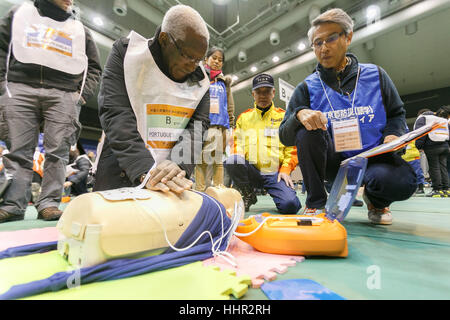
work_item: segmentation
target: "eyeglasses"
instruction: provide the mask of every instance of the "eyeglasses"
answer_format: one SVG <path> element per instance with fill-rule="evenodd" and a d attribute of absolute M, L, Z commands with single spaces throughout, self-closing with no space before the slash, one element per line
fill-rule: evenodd
<path fill-rule="evenodd" d="M 177 45 L 176 41 L 171 34 L 167 32 L 167 33 L 171 39 L 177 49 L 178 52 L 180 56 L 188 61 L 189 61 L 195 64 L 195 65 L 199 65 L 199 64 L 204 58 L 202 57 L 201 59 L 193 58 L 190 56 L 184 53 L 183 52 L 181 48 Z"/>
<path fill-rule="evenodd" d="M 345 31 L 341 31 L 343 32 L 337 33 L 337 32 L 332 34 L 324 40 L 320 39 L 315 40 L 312 44 L 311 47 L 315 49 L 317 49 L 321 48 L 323 44 L 327 43 L 328 44 L 334 43 L 340 37 L 344 34 L 345 34 Z"/>

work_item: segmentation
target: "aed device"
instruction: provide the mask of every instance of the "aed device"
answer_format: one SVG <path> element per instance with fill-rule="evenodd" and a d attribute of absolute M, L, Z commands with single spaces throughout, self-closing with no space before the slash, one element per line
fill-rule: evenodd
<path fill-rule="evenodd" d="M 293 255 L 316 256 L 326 256 L 347 257 L 348 253 L 347 238 L 347 233 L 345 228 L 336 220 L 331 221 L 323 214 L 314 216 L 300 215 L 272 215 L 268 213 L 263 214 L 250 217 L 241 221 L 236 230 L 235 235 L 252 246 L 259 251 L 267 253 Z"/>

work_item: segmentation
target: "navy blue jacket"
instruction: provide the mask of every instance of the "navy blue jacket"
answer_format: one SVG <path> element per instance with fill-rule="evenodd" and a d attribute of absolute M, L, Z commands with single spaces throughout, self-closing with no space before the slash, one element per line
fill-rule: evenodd
<path fill-rule="evenodd" d="M 404 105 L 392 81 L 384 70 L 378 66 L 380 77 L 380 85 L 383 102 L 385 108 L 387 120 L 386 126 L 383 133 L 383 137 L 390 135 L 402 136 L 405 132 L 405 126 L 406 122 Z M 296 144 L 296 133 L 303 126 L 296 116 L 297 112 L 303 109 L 310 109 L 310 98 L 307 85 L 304 80 L 296 87 L 292 96 L 289 102 L 287 110 L 279 129 L 279 134 L 281 142 L 287 146 L 292 146 Z M 341 94 L 351 95 L 355 87 L 358 68 L 358 62 L 357 57 L 349 53 L 347 55 L 353 61 L 343 71 L 337 74 L 334 70 L 324 68 L 322 65 L 318 64 L 315 71 L 319 72 L 322 79 L 329 87 Z"/>

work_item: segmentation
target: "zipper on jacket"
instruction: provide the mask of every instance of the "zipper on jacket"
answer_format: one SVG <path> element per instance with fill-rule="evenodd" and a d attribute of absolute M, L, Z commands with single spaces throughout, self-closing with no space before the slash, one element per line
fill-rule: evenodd
<path fill-rule="evenodd" d="M 43 82 L 43 67 L 41 64 L 40 69 L 40 83 L 42 86 Z"/>
<path fill-rule="evenodd" d="M 339 91 L 341 92 L 341 95 L 344 95 L 344 93 L 341 87 L 341 79 L 338 73 L 336 76 L 338 84 Z"/>

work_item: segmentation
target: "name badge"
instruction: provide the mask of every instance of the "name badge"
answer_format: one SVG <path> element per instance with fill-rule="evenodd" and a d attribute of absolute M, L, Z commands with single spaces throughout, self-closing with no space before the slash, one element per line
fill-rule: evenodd
<path fill-rule="evenodd" d="M 352 118 L 344 120 L 336 121 L 332 121 L 332 127 L 335 150 L 337 152 L 360 150 L 362 149 L 362 144 L 360 131 L 359 122 L 358 118 Z"/>
<path fill-rule="evenodd" d="M 217 97 L 210 97 L 210 113 L 217 114 L 219 114 L 219 98 Z"/>
<path fill-rule="evenodd" d="M 264 136 L 267 137 L 277 137 L 278 135 L 278 128 L 265 128 L 264 131 Z"/>

